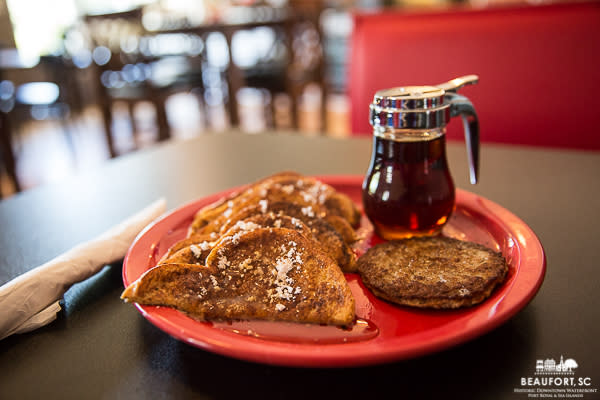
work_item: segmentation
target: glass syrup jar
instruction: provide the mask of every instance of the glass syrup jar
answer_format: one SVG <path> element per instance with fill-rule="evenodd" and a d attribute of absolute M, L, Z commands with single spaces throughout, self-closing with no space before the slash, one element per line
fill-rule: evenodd
<path fill-rule="evenodd" d="M 373 144 L 371 161 L 362 186 L 362 200 L 365 213 L 372 223 L 377 234 L 385 240 L 437 234 L 448 221 L 455 207 L 455 188 L 446 157 L 445 129 L 450 118 L 460 115 L 463 120 L 469 165 L 471 183 L 477 183 L 479 158 L 479 128 L 477 116 L 470 100 L 455 93 L 461 86 L 478 82 L 478 76 L 468 75 L 436 86 L 410 86 L 381 90 L 376 93 L 370 107 L 370 122 L 373 127 Z"/>

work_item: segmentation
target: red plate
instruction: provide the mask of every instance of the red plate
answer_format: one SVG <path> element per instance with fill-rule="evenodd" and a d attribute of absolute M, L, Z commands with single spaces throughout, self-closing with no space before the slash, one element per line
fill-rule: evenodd
<path fill-rule="evenodd" d="M 457 208 L 444 230 L 444 235 L 480 243 L 501 252 L 509 262 L 509 274 L 506 282 L 493 292 L 492 296 L 480 305 L 466 309 L 449 311 L 435 311 L 396 306 L 376 298 L 365 288 L 357 274 L 346 274 L 355 298 L 358 322 L 352 330 L 331 327 L 254 321 L 215 324 L 208 322 L 198 322 L 171 308 L 135 305 L 144 317 L 159 328 L 176 338 L 203 349 L 231 357 L 257 362 L 278 365 L 314 367 L 367 365 L 415 357 L 438 351 L 472 339 L 499 326 L 519 311 L 534 297 L 544 278 L 546 261 L 543 249 L 534 233 L 524 222 L 507 210 L 484 198 L 469 192 L 457 190 Z M 124 260 L 123 279 L 126 287 L 154 264 L 171 245 L 183 238 L 195 212 L 200 208 L 217 200 L 228 192 L 223 192 L 193 202 L 171 212 L 149 226 L 136 238 Z M 331 176 L 318 178 L 353 198 L 360 205 L 362 176 Z M 363 217 L 363 225 L 368 224 Z"/>

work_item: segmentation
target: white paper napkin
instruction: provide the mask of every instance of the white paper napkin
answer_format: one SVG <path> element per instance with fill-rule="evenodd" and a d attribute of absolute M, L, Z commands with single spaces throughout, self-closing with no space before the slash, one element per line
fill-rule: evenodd
<path fill-rule="evenodd" d="M 166 211 L 166 199 L 159 199 L 141 211 L 91 241 L 79 245 L 50 261 L 29 271 L 0 287 L 0 340 L 15 333 L 21 333 L 33 330 L 52 322 L 56 318 L 56 314 L 60 309 L 58 302 L 69 287 L 75 283 L 82 281 L 98 272 L 101 268 L 123 258 L 134 239 L 142 229 Z"/>

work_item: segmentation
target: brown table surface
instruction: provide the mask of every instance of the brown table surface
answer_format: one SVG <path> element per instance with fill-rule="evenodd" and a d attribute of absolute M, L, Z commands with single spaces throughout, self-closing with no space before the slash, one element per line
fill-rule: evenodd
<path fill-rule="evenodd" d="M 578 364 L 574 378 L 590 378 L 584 388 L 600 388 L 600 327 L 598 310 L 600 282 L 599 244 L 600 232 L 600 153 L 490 145 L 483 145 L 480 184 L 469 186 L 464 145 L 450 142 L 447 153 L 457 186 L 493 200 L 516 214 L 536 232 L 546 251 L 547 275 L 538 295 L 519 313 L 497 329 L 465 344 L 420 358 L 367 367 L 335 369 L 307 369 L 270 366 L 241 361 L 206 352 L 170 337 L 146 321 L 136 309 L 118 299 L 122 290 L 121 263 L 109 266 L 93 277 L 72 287 L 65 295 L 65 309 L 54 323 L 31 333 L 15 335 L 0 341 L 0 399 L 48 398 L 228 398 L 232 397 L 297 398 L 378 398 L 383 392 L 394 398 L 526 398 L 528 394 L 515 392 L 524 377 L 534 377 L 536 359 L 574 358 Z M 280 170 L 295 170 L 307 174 L 364 174 L 369 161 L 371 139 L 347 139 L 313 138 L 284 134 L 252 135 L 216 134 L 185 141 L 170 142 L 110 161 L 96 170 L 77 175 L 61 183 L 37 188 L 0 202 L 0 285 L 78 244 L 95 236 L 159 197 L 165 196 L 170 210 L 197 198 L 251 181 Z M 587 393 L 584 398 L 599 396 Z"/>

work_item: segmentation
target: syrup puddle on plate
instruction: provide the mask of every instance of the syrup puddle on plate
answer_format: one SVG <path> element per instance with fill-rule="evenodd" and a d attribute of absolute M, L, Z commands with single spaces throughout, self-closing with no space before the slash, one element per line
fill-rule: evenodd
<path fill-rule="evenodd" d="M 254 321 L 212 322 L 204 322 L 210 326 L 239 335 L 252 337 L 264 340 L 289 343 L 306 344 L 340 344 L 365 341 L 375 338 L 379 334 L 379 330 L 372 322 L 358 318 L 351 327 L 346 328 L 331 326 L 304 324 L 288 322 Z"/>

